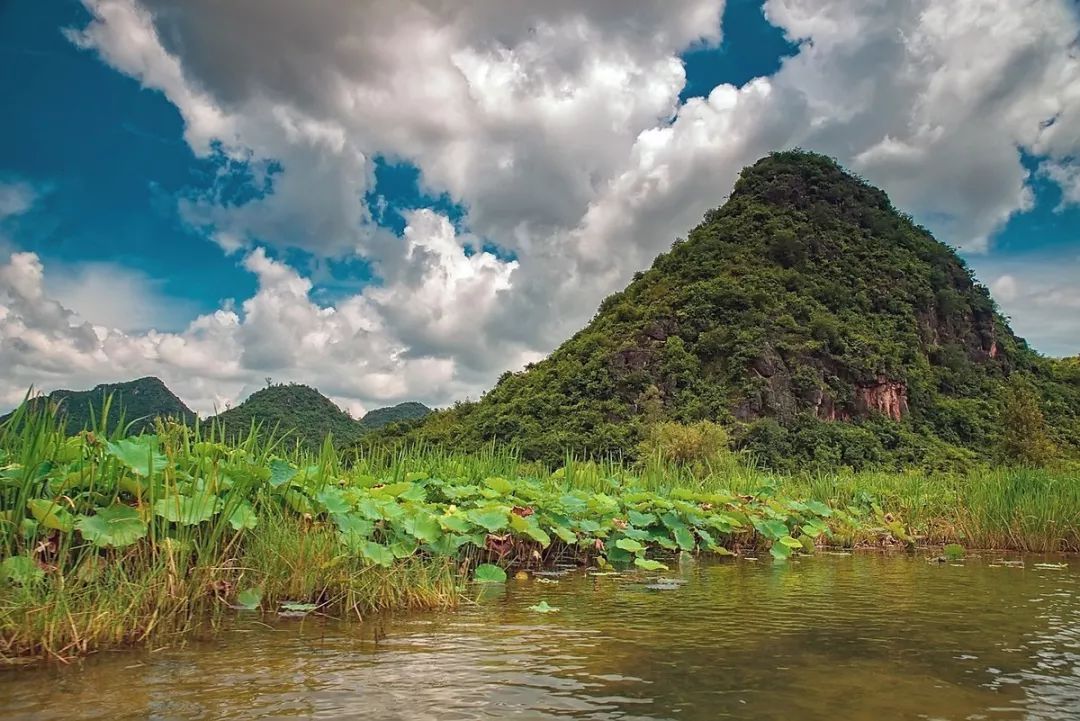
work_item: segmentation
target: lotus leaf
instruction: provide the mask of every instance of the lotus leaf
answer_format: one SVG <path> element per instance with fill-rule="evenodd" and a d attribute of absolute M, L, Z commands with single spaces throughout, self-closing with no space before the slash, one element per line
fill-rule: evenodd
<path fill-rule="evenodd" d="M 32 499 L 27 502 L 28 508 L 40 525 L 46 528 L 68 532 L 73 529 L 75 520 L 71 513 L 54 501 L 47 499 Z"/>
<path fill-rule="evenodd" d="M 474 580 L 483 583 L 505 583 L 507 579 L 507 575 L 505 570 L 493 564 L 479 564 L 474 571 Z"/>
<path fill-rule="evenodd" d="M 124 548 L 143 538 L 147 534 L 148 526 L 135 508 L 123 505 L 114 505 L 109 507 L 95 509 L 95 514 L 90 516 L 80 516 L 76 522 L 76 527 L 84 538 L 102 548 Z"/>

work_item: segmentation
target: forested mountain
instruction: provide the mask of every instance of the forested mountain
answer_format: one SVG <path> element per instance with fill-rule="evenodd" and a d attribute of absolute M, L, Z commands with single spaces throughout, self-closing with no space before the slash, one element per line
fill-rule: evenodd
<path fill-rule="evenodd" d="M 358 438 L 364 430 L 360 423 L 314 388 L 300 384 L 273 384 L 255 392 L 240 404 L 207 419 L 206 423 L 217 423 L 224 427 L 227 437 L 247 434 L 254 421 L 264 435 L 273 433 L 288 440 L 298 439 L 308 448 L 319 448 L 328 434 L 332 434 L 335 442 L 351 442 Z"/>
<path fill-rule="evenodd" d="M 743 171 L 729 199 L 623 290 L 605 299 L 592 321 L 544 360 L 518 373 L 506 373 L 482 400 L 434 413 L 405 436 L 474 449 L 494 439 L 518 445 L 526 457 L 558 462 L 567 449 L 586 454 L 631 455 L 648 427 L 658 421 L 718 421 L 729 428 L 735 446 L 750 450 L 767 466 L 790 469 L 812 466 L 948 466 L 990 457 L 1002 447 L 1008 404 L 1028 400 L 1037 430 L 1057 452 L 1073 452 L 1080 433 L 1080 379 L 1074 364 L 1042 358 L 1013 333 L 983 285 L 977 284 L 961 257 L 893 206 L 886 195 L 819 154 L 794 151 L 772 154 Z"/>
<path fill-rule="evenodd" d="M 391 424 L 406 421 L 415 421 L 423 418 L 432 412 L 430 408 L 420 402 L 410 401 L 387 407 L 375 409 L 365 414 L 359 422 L 365 430 L 375 430 Z"/>
<path fill-rule="evenodd" d="M 101 384 L 88 391 L 57 390 L 31 400 L 32 407 L 44 403 L 55 403 L 64 419 L 67 431 L 73 433 L 98 424 L 102 417 L 105 401 L 111 397 L 108 419 L 110 430 L 119 423 L 130 424 L 131 431 L 136 433 L 153 429 L 155 418 L 169 418 L 190 422 L 194 422 L 195 414 L 157 377 L 145 377 L 135 380 L 112 384 Z"/>

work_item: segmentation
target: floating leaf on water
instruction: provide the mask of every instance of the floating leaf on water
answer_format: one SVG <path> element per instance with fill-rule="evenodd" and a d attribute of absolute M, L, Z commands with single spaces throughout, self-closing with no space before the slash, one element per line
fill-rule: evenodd
<path fill-rule="evenodd" d="M 73 529 L 75 520 L 71 513 L 54 501 L 49 499 L 32 499 L 27 502 L 28 509 L 42 527 L 68 532 Z"/>
<path fill-rule="evenodd" d="M 549 613 L 558 612 L 559 608 L 550 606 L 545 600 L 542 600 L 538 603 L 528 607 L 528 610 L 539 613 Z"/>
<path fill-rule="evenodd" d="M 558 580 L 549 578 L 539 577 L 534 580 L 544 584 L 558 584 L 559 582 Z"/>
<path fill-rule="evenodd" d="M 663 570 L 667 570 L 668 566 L 658 561 L 639 557 L 634 560 L 634 565 L 647 571 Z"/>
<path fill-rule="evenodd" d="M 23 586 L 28 586 L 40 581 L 44 578 L 44 571 L 28 556 L 19 555 L 6 558 L 0 565 L 0 582 L 8 582 Z"/>
<path fill-rule="evenodd" d="M 233 607 L 242 610 L 256 610 L 259 606 L 261 602 L 263 594 L 262 589 L 257 587 L 252 587 L 239 592 L 236 597 L 236 603 Z"/>
<path fill-rule="evenodd" d="M 506 571 L 497 565 L 484 563 L 477 566 L 474 572 L 474 581 L 484 583 L 505 583 L 507 579 Z"/>
<path fill-rule="evenodd" d="M 147 534 L 148 526 L 135 508 L 123 505 L 114 505 L 109 507 L 95 509 L 95 514 L 91 516 L 79 516 L 75 525 L 84 538 L 101 548 L 124 548 L 143 538 Z"/>

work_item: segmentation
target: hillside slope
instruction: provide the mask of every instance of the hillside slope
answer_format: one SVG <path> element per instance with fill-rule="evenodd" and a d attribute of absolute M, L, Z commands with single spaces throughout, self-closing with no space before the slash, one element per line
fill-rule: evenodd
<path fill-rule="evenodd" d="M 365 431 L 380 429 L 388 425 L 405 421 L 414 421 L 419 420 L 431 413 L 432 409 L 421 403 L 413 401 L 408 401 L 393 406 L 374 409 L 365 414 L 359 421 Z"/>
<path fill-rule="evenodd" d="M 113 428 L 122 419 L 125 425 L 130 424 L 131 432 L 152 431 L 156 418 L 170 418 L 191 423 L 195 421 L 195 414 L 157 377 L 145 377 L 135 380 L 111 384 L 101 384 L 88 391 L 56 390 L 47 395 L 31 400 L 32 407 L 42 403 L 56 403 L 65 421 L 66 431 L 71 434 L 92 426 L 92 420 L 101 421 L 105 399 L 111 396 L 112 402 L 109 411 L 109 429 Z"/>
<path fill-rule="evenodd" d="M 302 384 L 276 384 L 256 391 L 240 404 L 207 420 L 222 425 L 228 437 L 242 436 L 248 433 L 254 421 L 264 434 L 274 433 L 276 437 L 283 437 L 288 441 L 298 440 L 308 448 L 317 449 L 331 433 L 336 444 L 355 441 L 364 431 L 363 425 L 315 389 Z"/>
<path fill-rule="evenodd" d="M 483 399 L 427 417 L 407 437 L 476 448 L 493 439 L 517 444 L 526 457 L 558 462 L 565 452 L 631 455 L 646 427 L 654 421 L 712 419 L 730 426 L 737 446 L 753 451 L 762 462 L 773 467 L 951 465 L 989 457 L 997 446 L 1007 386 L 1021 382 L 1035 391 L 1059 448 L 1075 448 L 1080 430 L 1080 381 L 1029 349 L 998 312 L 986 288 L 976 283 L 961 257 L 893 207 L 885 193 L 848 174 L 831 159 L 795 150 L 774 154 L 745 169 L 725 206 L 707 213 L 703 222 L 622 291 L 605 299 L 592 321 L 543 361 L 517 373 L 506 373 Z"/>

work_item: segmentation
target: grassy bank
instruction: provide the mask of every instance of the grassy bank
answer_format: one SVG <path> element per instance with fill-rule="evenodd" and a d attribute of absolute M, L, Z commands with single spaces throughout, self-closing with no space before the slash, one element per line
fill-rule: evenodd
<path fill-rule="evenodd" d="M 659 572 L 679 552 L 726 554 L 762 550 L 781 560 L 825 544 L 862 545 L 957 541 L 971 547 L 1080 550 L 1080 485 L 1073 475 L 1043 471 L 989 471 L 964 477 L 870 474 L 784 478 L 765 476 L 733 460 L 705 469 L 654 463 L 635 470 L 618 464 L 569 463 L 556 470 L 522 462 L 507 451 L 460 457 L 427 449 L 340 458 L 328 441 L 318 454 L 295 452 L 252 434 L 242 443 L 225 444 L 201 427 L 162 426 L 156 434 L 124 439 L 89 433 L 67 438 L 49 413 L 18 416 L 0 428 L 0 657 L 65 659 L 106 647 L 131 644 L 168 645 L 213 629 L 241 609 L 289 615 L 362 615 L 379 609 L 452 605 L 473 581 L 501 582 L 507 568 L 537 567 L 563 560 Z"/>

